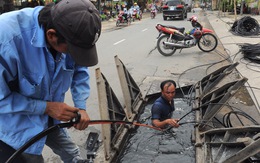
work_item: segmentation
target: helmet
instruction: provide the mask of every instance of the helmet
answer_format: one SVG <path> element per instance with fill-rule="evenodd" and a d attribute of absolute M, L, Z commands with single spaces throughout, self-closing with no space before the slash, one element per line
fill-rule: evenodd
<path fill-rule="evenodd" d="M 134 4 L 135 5 L 137 5 L 136 1 Z"/>
<path fill-rule="evenodd" d="M 197 22 L 197 20 L 198 20 L 196 16 L 193 16 L 188 20 L 192 22 Z"/>
<path fill-rule="evenodd" d="M 201 30 L 198 29 L 194 31 L 193 35 L 195 38 L 199 38 L 203 35 L 202 34 Z"/>

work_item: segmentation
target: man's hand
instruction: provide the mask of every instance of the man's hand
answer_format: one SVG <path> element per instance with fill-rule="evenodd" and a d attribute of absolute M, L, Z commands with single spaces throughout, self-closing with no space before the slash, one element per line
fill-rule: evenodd
<path fill-rule="evenodd" d="M 153 121 L 152 119 L 152 124 L 153 122 L 154 126 L 161 128 L 165 128 L 165 127 L 167 124 L 172 126 L 176 128 L 179 127 L 178 121 L 180 120 L 176 119 L 167 119 L 163 121 L 157 120 L 159 119 L 154 119 Z"/>
<path fill-rule="evenodd" d="M 178 126 L 179 128 L 178 120 L 176 119 L 177 120 L 173 119 L 168 119 L 166 120 L 167 124 L 168 124 L 172 126 L 177 128 Z"/>
<path fill-rule="evenodd" d="M 77 114 L 74 113 L 79 112 L 79 109 L 74 107 L 72 107 L 64 103 L 58 102 L 47 102 L 46 111 L 45 109 L 45 114 L 46 114 L 55 119 L 62 121 L 69 121 L 74 118 L 76 118 Z"/>
<path fill-rule="evenodd" d="M 90 119 L 86 111 L 84 110 L 79 110 L 80 115 L 81 113 L 81 118 L 79 123 L 75 124 L 74 125 L 75 128 L 79 130 L 83 130 L 87 128 L 89 124 Z"/>

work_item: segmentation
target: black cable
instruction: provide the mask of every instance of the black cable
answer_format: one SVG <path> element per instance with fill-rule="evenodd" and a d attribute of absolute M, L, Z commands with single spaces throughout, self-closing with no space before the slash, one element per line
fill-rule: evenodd
<path fill-rule="evenodd" d="M 202 105 L 197 108 L 197 109 L 208 105 L 225 105 L 231 108 L 232 110 L 233 111 L 229 112 L 223 116 L 223 124 L 221 123 L 224 127 L 228 128 L 232 126 L 232 124 L 230 120 L 230 115 L 233 114 L 237 114 L 243 116 L 252 122 L 253 124 L 258 125 L 259 125 L 259 123 L 249 115 L 240 109 L 236 107 L 229 105 L 231 104 L 221 103 L 206 103 Z M 237 115 L 236 115 L 241 124 L 243 125 L 243 123 Z M 234 111 L 233 108 L 237 109 L 238 110 L 240 111 Z"/>
<path fill-rule="evenodd" d="M 256 97 L 255 93 L 253 92 L 252 88 L 249 83 L 248 80 L 246 83 L 248 84 L 252 94 L 254 98 L 256 103 L 255 104 L 258 110 L 260 110 L 260 106 L 257 98 Z M 237 72 L 242 76 L 243 76 L 239 71 Z"/>
<path fill-rule="evenodd" d="M 229 55 L 228 59 L 227 57 L 226 59 L 225 57 L 220 54 L 222 53 L 218 53 L 220 56 L 224 58 L 225 59 L 216 62 L 205 64 L 196 66 L 188 69 L 182 72 L 179 76 L 176 82 L 176 83 L 180 89 L 183 95 L 183 97 L 185 97 L 185 93 L 184 92 L 180 86 L 180 83 L 179 85 L 181 77 L 187 72 L 194 69 L 206 66 L 212 66 L 222 62 L 227 61 L 231 62 L 230 59 L 233 55 Z M 235 54 L 236 56 L 239 52 L 240 54 L 240 51 Z M 194 90 L 194 88 L 190 88 L 193 90 Z M 187 94 L 190 95 L 192 94 Z M 190 97 L 189 99 L 191 99 Z"/>
<path fill-rule="evenodd" d="M 201 67 L 207 66 L 213 64 L 215 64 L 223 62 L 223 60 L 219 61 L 212 63 L 205 64 L 196 66 L 188 69 L 182 72 L 179 76 L 177 80 L 177 82 L 176 82 L 182 93 L 185 98 L 185 93 L 184 92 L 181 88 L 179 82 L 180 84 L 180 80 L 181 76 L 185 74 L 186 72 L 191 70 L 194 69 Z"/>
<path fill-rule="evenodd" d="M 258 63 L 259 65 L 260 61 L 260 44 L 252 44 L 246 43 L 244 44 L 239 44 L 239 46 L 243 55 L 244 55 L 244 58 L 246 58 L 253 62 Z"/>
<path fill-rule="evenodd" d="M 203 122 L 199 121 L 187 121 L 185 122 L 179 123 L 180 126 L 186 124 L 193 123 L 198 124 L 202 124 L 208 126 L 212 128 L 216 128 L 215 127 Z"/>
<path fill-rule="evenodd" d="M 252 36 L 259 35 L 259 25 L 256 19 L 253 18 L 249 16 L 246 16 L 240 19 L 235 21 L 230 30 L 230 32 L 234 34 L 235 35 L 248 36 Z"/>
<path fill-rule="evenodd" d="M 192 112 L 196 110 L 192 110 L 190 111 L 180 118 L 179 118 L 178 122 L 180 122 L 182 119 Z M 180 124 L 181 123 L 179 123 L 179 124 Z"/>
<path fill-rule="evenodd" d="M 241 120 L 238 116 L 239 115 L 244 117 L 251 121 L 253 124 L 258 125 L 260 124 L 250 116 L 244 112 L 238 111 L 232 111 L 227 113 L 223 116 L 223 120 L 224 124 L 227 128 L 232 127 L 234 126 L 232 125 L 230 116 L 233 114 L 237 117 L 240 122 L 242 126 L 244 126 L 243 122 Z"/>
<path fill-rule="evenodd" d="M 208 124 L 205 122 L 210 122 L 208 121 L 188 121 L 184 122 L 178 123 L 180 127 L 181 126 L 187 124 L 193 123 L 198 124 L 200 124 L 208 126 L 212 128 L 216 128 L 215 127 Z M 163 132 L 166 132 L 175 127 L 171 126 L 163 130 Z"/>
<path fill-rule="evenodd" d="M 225 127 L 232 127 L 231 121 L 230 120 L 230 116 L 231 114 L 235 114 L 243 116 L 252 122 L 253 124 L 258 125 L 260 124 L 256 121 L 256 120 L 246 113 L 240 109 L 236 107 L 229 105 L 231 104 L 221 103 L 206 103 L 208 104 L 204 104 L 199 107 L 200 108 L 207 105 L 225 105 L 231 108 L 233 110 L 230 112 L 226 113 L 223 117 L 223 122 Z M 234 111 L 233 108 L 237 109 L 238 110 L 240 111 Z M 242 125 L 243 125 L 242 121 L 240 121 Z M 238 119 L 240 120 L 239 117 Z"/>
<path fill-rule="evenodd" d="M 61 128 L 65 128 L 73 126 L 73 125 L 78 123 L 80 120 L 81 116 L 79 112 L 77 112 L 77 117 L 71 120 L 70 122 L 57 124 L 46 129 L 38 134 L 32 138 L 26 143 L 17 150 L 5 163 L 9 163 L 13 162 L 15 158 L 21 154 L 29 147 L 37 141 L 39 140 L 50 133 L 56 130 Z"/>

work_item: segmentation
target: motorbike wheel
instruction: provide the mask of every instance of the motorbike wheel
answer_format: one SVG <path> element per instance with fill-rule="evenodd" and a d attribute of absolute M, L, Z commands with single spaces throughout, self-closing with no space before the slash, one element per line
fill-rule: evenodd
<path fill-rule="evenodd" d="M 154 19 L 155 18 L 155 14 L 153 13 L 151 13 L 151 19 Z"/>
<path fill-rule="evenodd" d="M 117 28 L 120 24 L 120 20 L 117 20 L 116 23 Z"/>
<path fill-rule="evenodd" d="M 129 26 L 131 23 L 131 18 L 127 18 L 129 19 L 127 21 Z"/>
<path fill-rule="evenodd" d="M 214 50 L 217 46 L 218 45 L 218 41 L 215 35 L 214 35 L 210 33 L 207 33 L 203 34 L 201 38 L 198 41 L 198 45 L 199 49 L 203 51 L 204 52 L 210 52 Z"/>
<path fill-rule="evenodd" d="M 140 21 L 142 18 L 142 13 L 140 13 L 139 18 Z"/>
<path fill-rule="evenodd" d="M 162 35 L 157 41 L 157 48 L 160 53 L 165 56 L 170 56 L 174 54 L 176 50 L 176 48 L 175 47 L 171 47 L 164 45 L 164 42 L 177 42 L 176 40 L 170 39 L 170 36 L 168 35 Z"/>

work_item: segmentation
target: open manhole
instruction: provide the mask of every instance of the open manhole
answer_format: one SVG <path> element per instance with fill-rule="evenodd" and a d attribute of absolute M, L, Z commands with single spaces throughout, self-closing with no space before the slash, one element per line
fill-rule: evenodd
<path fill-rule="evenodd" d="M 190 163 L 195 162 L 195 150 L 193 142 L 193 134 L 194 124 L 191 122 L 194 122 L 194 113 L 191 113 L 186 116 L 185 115 L 192 110 L 191 108 L 183 98 L 176 98 L 175 101 L 175 110 L 173 114 L 173 118 L 180 118 L 185 116 L 180 122 L 184 123 L 178 128 L 170 128 L 164 131 L 159 131 L 148 128 L 140 127 L 130 133 L 125 145 L 120 154 L 117 160 L 117 163 L 130 163 L 135 162 L 146 163 L 156 163 L 158 162 L 163 163 L 176 162 L 188 162 Z M 145 123 L 150 124 L 150 112 L 152 105 L 153 101 L 152 101 L 144 106 L 144 111 L 141 115 L 139 121 L 147 120 Z"/>

